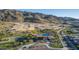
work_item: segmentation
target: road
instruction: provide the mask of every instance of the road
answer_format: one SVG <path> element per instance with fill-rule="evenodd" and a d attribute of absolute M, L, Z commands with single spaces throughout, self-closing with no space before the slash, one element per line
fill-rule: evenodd
<path fill-rule="evenodd" d="M 1 41 L 0 44 L 6 43 L 14 41 L 15 40 L 11 40 L 17 37 L 7 37 L 2 39 L 10 39 L 6 41 Z"/>
<path fill-rule="evenodd" d="M 39 44 L 39 43 L 32 43 L 32 44 L 25 45 L 19 48 L 18 50 L 23 50 L 24 47 L 26 47 L 25 50 L 32 50 L 32 49 L 29 49 L 29 47 L 36 44 Z M 44 50 L 63 50 L 63 48 L 53 48 L 49 46 L 49 44 L 43 43 L 43 45 L 45 45 L 48 48 L 44 49 Z M 43 50 L 43 48 L 40 49 Z M 40 44 L 42 44 L 40 43 Z"/>
<path fill-rule="evenodd" d="M 30 43 L 32 44 L 24 45 L 17 50 L 23 50 L 24 47 L 28 48 L 27 49 L 31 46 L 35 44 L 36 43 Z"/>
<path fill-rule="evenodd" d="M 74 44 L 69 40 L 71 39 L 68 35 L 68 38 L 66 34 L 65 36 L 65 32 L 64 34 L 62 30 L 60 34 L 62 35 L 63 39 L 65 39 L 66 40 L 64 45 L 67 45 L 65 46 L 69 45 L 72 49 L 77 50 L 77 49 Z M 71 48 L 66 47 L 69 49 Z M 67 43 L 66 44 L 66 42 L 67 42 Z"/>
<path fill-rule="evenodd" d="M 66 50 L 70 49 L 67 47 L 66 48 L 66 44 L 63 40 L 63 35 L 62 37 L 61 32 L 66 28 L 64 27 L 58 31 L 57 32 L 57 33 L 59 37 L 59 41 L 60 39 L 62 46 L 63 44 L 63 49 Z"/>

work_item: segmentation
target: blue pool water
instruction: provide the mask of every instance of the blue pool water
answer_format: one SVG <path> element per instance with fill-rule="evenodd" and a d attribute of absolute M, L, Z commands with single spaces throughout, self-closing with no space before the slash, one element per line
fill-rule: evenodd
<path fill-rule="evenodd" d="M 47 33 L 43 33 L 45 34 L 39 34 L 39 36 L 49 36 L 49 34 Z"/>

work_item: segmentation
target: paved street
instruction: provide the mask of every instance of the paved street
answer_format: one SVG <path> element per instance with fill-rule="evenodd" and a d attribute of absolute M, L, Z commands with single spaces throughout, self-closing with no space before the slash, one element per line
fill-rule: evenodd
<path fill-rule="evenodd" d="M 42 48 L 38 50 L 44 50 L 42 49 L 47 50 L 63 50 L 63 48 L 53 48 L 48 45 L 49 44 L 43 43 L 42 44 L 42 45 L 47 47 L 45 48 L 46 49 Z M 39 43 L 34 43 L 26 45 L 25 45 L 18 49 L 19 50 L 23 50 L 25 47 L 25 50 L 29 50 L 29 47 L 32 46 L 39 44 Z M 40 44 L 41 44 L 42 43 L 40 43 Z M 32 50 L 32 49 L 31 48 L 31 50 Z"/>
<path fill-rule="evenodd" d="M 62 46 L 63 44 L 63 50 L 68 50 L 69 49 L 66 45 L 66 44 L 63 40 L 63 35 L 60 33 L 66 28 L 63 28 L 58 31 L 57 32 L 59 37 L 59 41 L 60 39 Z"/>

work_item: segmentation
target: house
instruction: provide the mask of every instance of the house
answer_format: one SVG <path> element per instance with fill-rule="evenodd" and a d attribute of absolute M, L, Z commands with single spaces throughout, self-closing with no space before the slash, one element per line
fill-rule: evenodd
<path fill-rule="evenodd" d="M 24 42 L 22 41 L 29 39 L 25 37 L 18 37 L 14 40 L 18 42 Z"/>
<path fill-rule="evenodd" d="M 74 39 L 73 41 L 74 43 L 79 45 L 79 39 Z"/>
<path fill-rule="evenodd" d="M 50 35 L 48 33 L 44 33 L 42 34 L 34 34 L 34 36 L 38 37 L 32 40 L 36 41 L 40 41 L 42 42 L 40 43 L 44 42 L 47 43 L 45 42 L 50 42 L 50 40 L 48 36 Z M 44 40 L 42 41 L 40 40 Z"/>

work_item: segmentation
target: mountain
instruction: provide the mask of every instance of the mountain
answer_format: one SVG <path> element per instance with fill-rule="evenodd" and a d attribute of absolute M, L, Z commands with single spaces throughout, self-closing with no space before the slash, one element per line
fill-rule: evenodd
<path fill-rule="evenodd" d="M 9 22 L 10 21 L 15 22 L 13 21 L 21 22 L 22 21 L 23 23 L 24 20 L 22 12 L 14 10 L 8 10 L 4 9 L 6 10 L 0 10 L 0 19 L 1 21 L 5 21 Z"/>
<path fill-rule="evenodd" d="M 67 21 L 68 21 L 79 20 L 74 18 L 68 17 L 59 17 L 52 15 L 48 15 L 40 13 L 35 13 L 23 11 L 16 10 L 8 9 L 2 9 L 4 10 L 0 10 L 0 21 L 13 22 L 33 22 L 46 23 L 61 23 Z"/>

